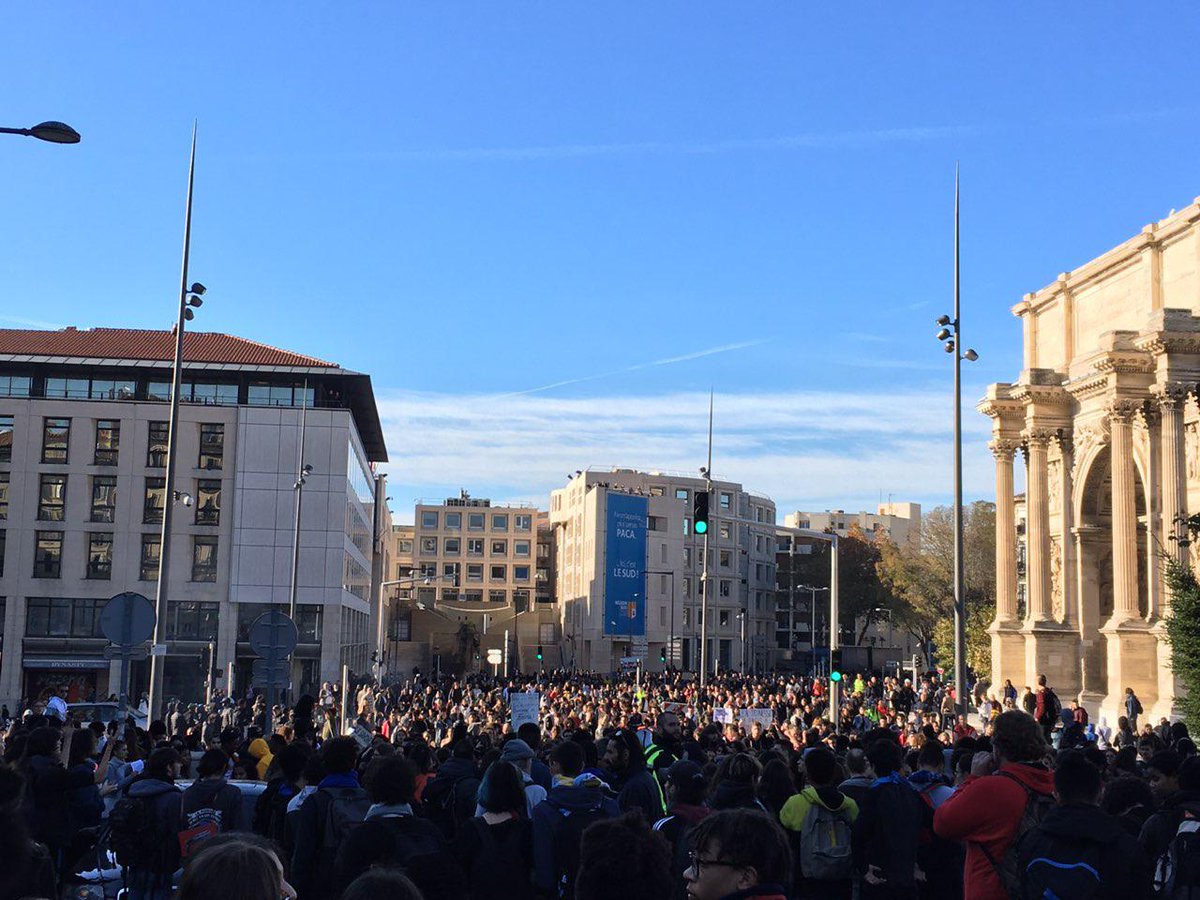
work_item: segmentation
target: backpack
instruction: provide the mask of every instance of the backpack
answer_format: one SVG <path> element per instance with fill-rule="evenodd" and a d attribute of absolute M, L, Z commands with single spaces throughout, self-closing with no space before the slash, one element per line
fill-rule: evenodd
<path fill-rule="evenodd" d="M 1021 893 L 1014 895 L 1026 900 L 1042 900 L 1046 898 L 1069 898 L 1073 900 L 1087 900 L 1111 895 L 1102 878 L 1106 854 L 1111 853 L 1112 845 L 1092 841 L 1084 838 L 1064 839 L 1041 833 L 1042 846 L 1037 856 L 1029 861 L 1021 875 Z M 1022 842 L 1019 836 L 1014 845 Z"/>
<path fill-rule="evenodd" d="M 1052 689 L 1046 688 L 1043 705 L 1044 711 L 1048 724 L 1053 725 L 1057 725 L 1061 718 L 1062 709 L 1062 705 L 1056 693 Z"/>
<path fill-rule="evenodd" d="M 372 804 L 365 790 L 359 787 L 328 787 L 320 790 L 318 794 L 324 792 L 328 798 L 325 811 L 322 832 L 321 851 L 327 862 L 332 865 L 336 857 L 337 852 L 350 832 L 364 821 L 367 812 Z"/>
<path fill-rule="evenodd" d="M 520 827 L 524 823 L 518 822 L 518 827 L 508 829 L 508 834 L 503 841 L 497 839 L 494 826 L 489 826 L 482 818 L 475 817 L 464 824 L 464 831 L 474 831 L 479 839 L 480 849 L 470 864 L 469 877 L 472 894 L 477 897 L 493 896 L 510 897 L 528 896 L 531 890 L 529 874 L 525 861 L 528 855 L 522 843 L 529 833 Z"/>
<path fill-rule="evenodd" d="M 1155 886 L 1160 896 L 1174 900 L 1190 900 L 1193 896 L 1200 899 L 1200 820 L 1191 811 L 1185 811 L 1174 836 L 1157 862 L 1155 874 Z"/>
<path fill-rule="evenodd" d="M 453 839 L 459 827 L 466 821 L 474 816 L 476 795 L 481 781 L 476 775 L 464 775 L 452 782 L 439 784 L 436 779 L 426 788 L 425 799 L 429 819 L 435 823 L 447 839 Z"/>
<path fill-rule="evenodd" d="M 553 836 L 553 855 L 558 892 L 557 896 L 563 900 L 573 900 L 575 893 L 575 882 L 580 866 L 580 857 L 582 834 L 592 823 L 609 818 L 608 814 L 598 802 L 595 807 L 584 810 L 571 810 L 550 801 L 552 806 L 560 816 L 561 820 Z"/>
<path fill-rule="evenodd" d="M 1000 771 L 989 777 L 1005 777 L 1019 785 L 1026 795 L 1026 803 L 1012 840 L 999 862 L 983 843 L 976 843 L 996 872 L 1003 888 L 1011 896 L 1019 896 L 1021 880 L 1019 844 L 1022 836 L 1031 832 L 1039 825 L 1046 814 L 1056 804 L 1052 796 L 1031 791 L 1025 784 L 1008 772 Z"/>
<path fill-rule="evenodd" d="M 850 824 L 843 812 L 830 810 L 818 802 L 812 802 L 803 824 L 800 836 L 800 871 L 804 878 L 827 881 L 848 879 L 851 875 L 852 864 L 850 840 L 851 836 Z"/>
<path fill-rule="evenodd" d="M 296 795 L 295 788 L 288 786 L 288 793 L 284 793 L 285 782 L 281 779 L 270 783 L 256 801 L 253 823 L 253 831 L 274 841 L 285 847 L 287 842 L 286 816 L 288 804 Z"/>
<path fill-rule="evenodd" d="M 153 871 L 158 871 L 162 860 L 164 843 L 177 840 L 174 835 L 167 835 L 154 809 L 153 798 L 125 795 L 118 800 L 109 815 L 110 845 L 119 864 L 124 868 Z"/>

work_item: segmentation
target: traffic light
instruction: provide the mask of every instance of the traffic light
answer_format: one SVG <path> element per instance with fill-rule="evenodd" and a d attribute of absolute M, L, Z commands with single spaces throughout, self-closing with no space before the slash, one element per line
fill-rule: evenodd
<path fill-rule="evenodd" d="M 543 660 L 543 649 L 542 645 L 538 645 L 536 654 L 536 658 L 539 662 Z"/>
<path fill-rule="evenodd" d="M 835 683 L 841 681 L 843 677 L 842 670 L 842 650 L 840 648 L 831 650 L 830 675 L 830 680 Z"/>
<path fill-rule="evenodd" d="M 703 535 L 707 533 L 709 528 L 709 515 L 710 495 L 709 491 L 695 491 L 693 497 L 693 530 L 695 534 Z"/>
<path fill-rule="evenodd" d="M 665 647 L 660 650 L 660 662 L 665 664 L 666 660 L 666 651 Z"/>

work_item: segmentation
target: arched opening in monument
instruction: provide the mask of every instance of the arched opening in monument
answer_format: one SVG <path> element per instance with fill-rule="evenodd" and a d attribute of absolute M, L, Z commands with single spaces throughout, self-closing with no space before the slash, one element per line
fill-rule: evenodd
<path fill-rule="evenodd" d="M 1081 636 L 1084 648 L 1083 669 L 1085 690 L 1107 693 L 1107 659 L 1104 639 L 1097 632 L 1114 613 L 1114 596 L 1112 517 L 1112 474 L 1110 449 L 1106 446 L 1094 457 L 1084 482 L 1077 530 L 1080 573 L 1079 595 Z M 1140 471 L 1134 466 L 1138 553 L 1137 591 L 1139 613 L 1144 617 L 1149 613 L 1149 592 L 1147 559 L 1148 543 L 1146 494 Z"/>

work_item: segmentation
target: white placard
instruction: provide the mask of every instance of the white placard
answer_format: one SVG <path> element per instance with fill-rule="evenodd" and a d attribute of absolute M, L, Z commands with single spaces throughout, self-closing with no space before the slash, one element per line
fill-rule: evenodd
<path fill-rule="evenodd" d="M 739 719 L 741 724 L 748 731 L 753 723 L 757 721 L 761 723 L 764 732 L 769 728 L 774 719 L 773 711 L 769 708 L 749 708 L 740 710 Z"/>
<path fill-rule="evenodd" d="M 523 724 L 528 723 L 539 724 L 540 693 L 531 691 L 520 693 L 512 693 L 510 697 L 511 727 L 514 732 Z"/>
<path fill-rule="evenodd" d="M 729 724 L 732 720 L 731 710 L 721 707 L 717 708 L 714 708 L 712 712 L 712 719 L 714 723 Z"/>

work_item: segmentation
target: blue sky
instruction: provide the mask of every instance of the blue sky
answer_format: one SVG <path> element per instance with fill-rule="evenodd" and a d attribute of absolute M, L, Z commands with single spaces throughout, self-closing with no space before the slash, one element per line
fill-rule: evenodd
<path fill-rule="evenodd" d="M 372 374 L 389 436 L 392 503 L 400 519 L 411 518 L 411 500 L 457 492 L 541 501 L 577 467 L 614 464 L 692 470 L 703 461 L 706 391 L 717 390 L 716 472 L 774 497 L 782 509 L 873 506 L 881 494 L 933 504 L 948 498 L 949 361 L 933 340 L 933 319 L 950 305 L 953 164 L 963 162 L 963 283 L 967 340 L 982 356 L 968 371 L 968 400 L 1020 369 L 1020 335 L 1011 304 L 1200 195 L 1198 68 L 1199 20 L 1193 6 L 926 4 L 919 12 L 877 2 L 839 11 L 802 3 L 494 3 L 28 4 L 8 9 L 0 39 L 0 125 L 62 118 L 84 135 L 74 148 L 0 138 L 0 325 L 169 326 L 173 314 L 190 123 L 201 121 L 192 274 L 211 289 L 195 325 L 311 353 Z M 991 496 L 986 420 L 968 414 L 967 494 Z"/>

